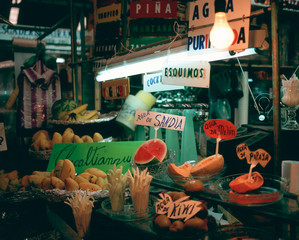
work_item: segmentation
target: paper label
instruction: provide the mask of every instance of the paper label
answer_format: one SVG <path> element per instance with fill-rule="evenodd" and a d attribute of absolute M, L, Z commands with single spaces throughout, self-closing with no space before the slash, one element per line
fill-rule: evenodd
<path fill-rule="evenodd" d="M 245 158 L 246 158 L 248 164 L 252 164 L 255 160 L 255 162 L 260 164 L 263 168 L 264 167 L 268 164 L 271 159 L 271 157 L 269 153 L 263 149 L 258 149 L 254 151 L 250 151 L 246 143 L 240 143 L 236 148 L 236 152 L 239 159 L 241 160 Z"/>
<path fill-rule="evenodd" d="M 179 116 L 170 114 L 159 113 L 155 112 L 147 111 L 136 110 L 134 122 L 134 124 L 138 125 L 153 126 L 151 127 L 165 128 L 180 131 L 184 131 L 185 119 L 187 119 L 183 116 Z"/>
<path fill-rule="evenodd" d="M 5 151 L 7 150 L 7 146 L 5 134 L 5 130 L 4 123 L 0 123 L 0 151 Z"/>
<path fill-rule="evenodd" d="M 79 174 L 85 171 L 85 169 L 94 167 L 102 170 L 107 173 L 109 169 L 113 169 L 114 163 L 118 167 L 123 165 L 123 172 L 125 172 L 129 169 L 131 169 L 131 163 L 136 150 L 144 141 L 132 141 L 130 142 L 109 142 L 87 143 L 68 143 L 54 144 L 47 169 L 48 172 L 54 169 L 57 162 L 61 159 L 68 159 L 73 162 L 77 173 Z"/>
<path fill-rule="evenodd" d="M 204 130 L 205 132 L 209 137 L 216 138 L 220 137 L 222 139 L 231 139 L 235 138 L 236 134 L 237 134 L 237 130 L 233 123 L 232 123 L 229 121 L 221 119 L 210 119 L 212 120 L 208 120 L 204 125 Z"/>
<path fill-rule="evenodd" d="M 183 197 L 173 202 L 172 198 L 167 194 L 165 192 L 164 194 L 160 193 L 159 195 L 161 198 L 156 203 L 156 213 L 159 214 L 166 214 L 168 218 L 173 219 L 184 219 L 184 221 L 186 221 L 191 218 L 198 212 L 200 211 L 202 207 L 201 207 L 203 203 L 199 201 L 190 200 L 186 201 L 189 197 L 190 196 Z"/>

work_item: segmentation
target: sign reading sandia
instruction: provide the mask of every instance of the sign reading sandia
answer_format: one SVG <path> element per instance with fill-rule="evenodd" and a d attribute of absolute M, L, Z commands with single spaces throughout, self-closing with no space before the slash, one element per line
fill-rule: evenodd
<path fill-rule="evenodd" d="M 162 70 L 162 83 L 165 84 L 181 86 L 185 86 L 205 88 L 209 88 L 210 72 L 210 65 L 207 61 L 198 62 L 182 61 L 178 62 L 176 61 L 174 62 L 168 61 L 164 63 Z"/>
<path fill-rule="evenodd" d="M 183 116 L 181 116 L 170 114 L 159 113 L 150 111 L 146 111 L 136 110 L 134 121 L 135 125 L 142 125 L 154 127 L 170 129 L 178 131 L 184 131 L 185 122 L 186 118 Z"/>

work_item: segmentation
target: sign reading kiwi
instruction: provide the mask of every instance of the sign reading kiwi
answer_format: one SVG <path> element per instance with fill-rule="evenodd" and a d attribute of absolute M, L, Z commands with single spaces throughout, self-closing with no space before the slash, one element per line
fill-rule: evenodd
<path fill-rule="evenodd" d="M 184 221 L 186 221 L 194 216 L 195 216 L 195 214 L 201 210 L 202 201 L 201 203 L 200 201 L 188 200 L 190 196 L 186 196 L 179 199 L 174 202 L 171 197 L 167 194 L 166 193 L 162 194 L 160 192 L 159 196 L 162 198 L 157 200 L 156 207 L 156 213 L 159 214 L 166 214 L 168 218 L 173 219 L 183 219 L 184 217 Z"/>
<path fill-rule="evenodd" d="M 97 168 L 102 170 L 107 173 L 109 169 L 113 169 L 115 163 L 117 167 L 119 166 L 123 166 L 123 171 L 125 172 L 129 169 L 131 169 L 131 164 L 134 154 L 136 150 L 140 145 L 144 141 L 133 141 L 129 142 L 108 142 L 86 143 L 68 143 L 54 144 L 49 162 L 47 169 L 48 173 L 54 169 L 57 162 L 62 159 L 68 159 L 73 162 L 77 175 L 83 172 L 89 168 Z"/>
<path fill-rule="evenodd" d="M 210 137 L 215 138 L 227 139 L 231 139 L 235 138 L 237 134 L 237 130 L 233 123 L 232 123 L 229 121 L 222 119 L 210 119 L 212 120 L 208 120 L 204 125 L 204 130 L 206 134 Z"/>

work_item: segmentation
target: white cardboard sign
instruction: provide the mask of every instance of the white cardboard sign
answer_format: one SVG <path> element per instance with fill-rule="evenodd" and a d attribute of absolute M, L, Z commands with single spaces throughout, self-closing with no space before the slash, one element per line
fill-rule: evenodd
<path fill-rule="evenodd" d="M 162 91 L 175 90 L 184 89 L 184 86 L 178 86 L 163 84 L 162 81 L 162 77 L 161 73 L 157 73 L 159 74 L 145 74 L 143 77 L 143 88 L 144 92 L 153 92 Z"/>
<path fill-rule="evenodd" d="M 206 61 L 168 61 L 163 64 L 162 73 L 162 83 L 165 84 L 184 86 L 196 87 L 205 88 L 209 88 L 210 76 L 210 64 Z"/>
<path fill-rule="evenodd" d="M 189 15 L 189 28 L 202 26 L 215 23 L 214 22 L 215 14 L 215 8 L 214 4 L 215 0 L 198 0 L 200 1 L 196 1 L 190 2 Z M 251 0 L 227 0 L 226 3 L 226 8 L 227 20 L 229 20 L 241 18 L 250 16 L 251 10 Z"/>
<path fill-rule="evenodd" d="M 136 110 L 134 121 L 134 124 L 138 125 L 142 125 L 161 128 L 165 128 L 179 131 L 183 131 L 184 130 L 185 122 L 185 117 L 183 116 L 179 116 L 171 114 L 167 114 L 155 112 L 147 111 Z"/>
<path fill-rule="evenodd" d="M 6 141 L 5 132 L 4 123 L 0 123 L 0 151 L 6 151 L 7 149 L 7 145 Z"/>
<path fill-rule="evenodd" d="M 212 28 L 212 25 L 211 27 L 207 27 L 194 30 L 190 30 L 188 34 L 187 51 L 189 56 L 196 55 L 197 55 L 201 53 L 200 51 L 211 48 L 210 39 L 210 32 Z M 232 44 L 229 48 L 228 50 L 239 50 L 248 48 L 249 40 L 249 19 L 245 19 L 242 21 L 231 22 L 230 25 L 234 33 L 234 40 Z"/>
<path fill-rule="evenodd" d="M 214 23 L 215 13 L 214 0 L 201 0 L 199 1 L 191 2 L 190 5 L 189 23 L 190 29 L 188 33 L 188 37 L 187 52 L 191 54 L 199 54 L 198 51 L 205 49 L 211 48 L 209 35 Z M 227 0 L 226 7 L 227 19 L 230 25 L 234 32 L 235 38 L 233 43 L 228 50 L 240 50 L 248 48 L 249 38 L 249 19 L 244 18 L 250 16 L 251 10 L 251 0 Z M 230 21 L 234 19 L 240 19 L 242 20 Z M 203 27 L 197 29 L 195 27 Z"/>

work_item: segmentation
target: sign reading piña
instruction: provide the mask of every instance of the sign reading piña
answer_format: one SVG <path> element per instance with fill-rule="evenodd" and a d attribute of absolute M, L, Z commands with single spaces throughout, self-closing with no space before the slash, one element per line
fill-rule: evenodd
<path fill-rule="evenodd" d="M 180 116 L 169 114 L 159 113 L 155 112 L 147 111 L 136 110 L 134 122 L 134 124 L 138 125 L 142 125 L 161 128 L 165 128 L 179 131 L 183 131 L 184 130 L 185 122 L 185 118 L 184 116 Z"/>

